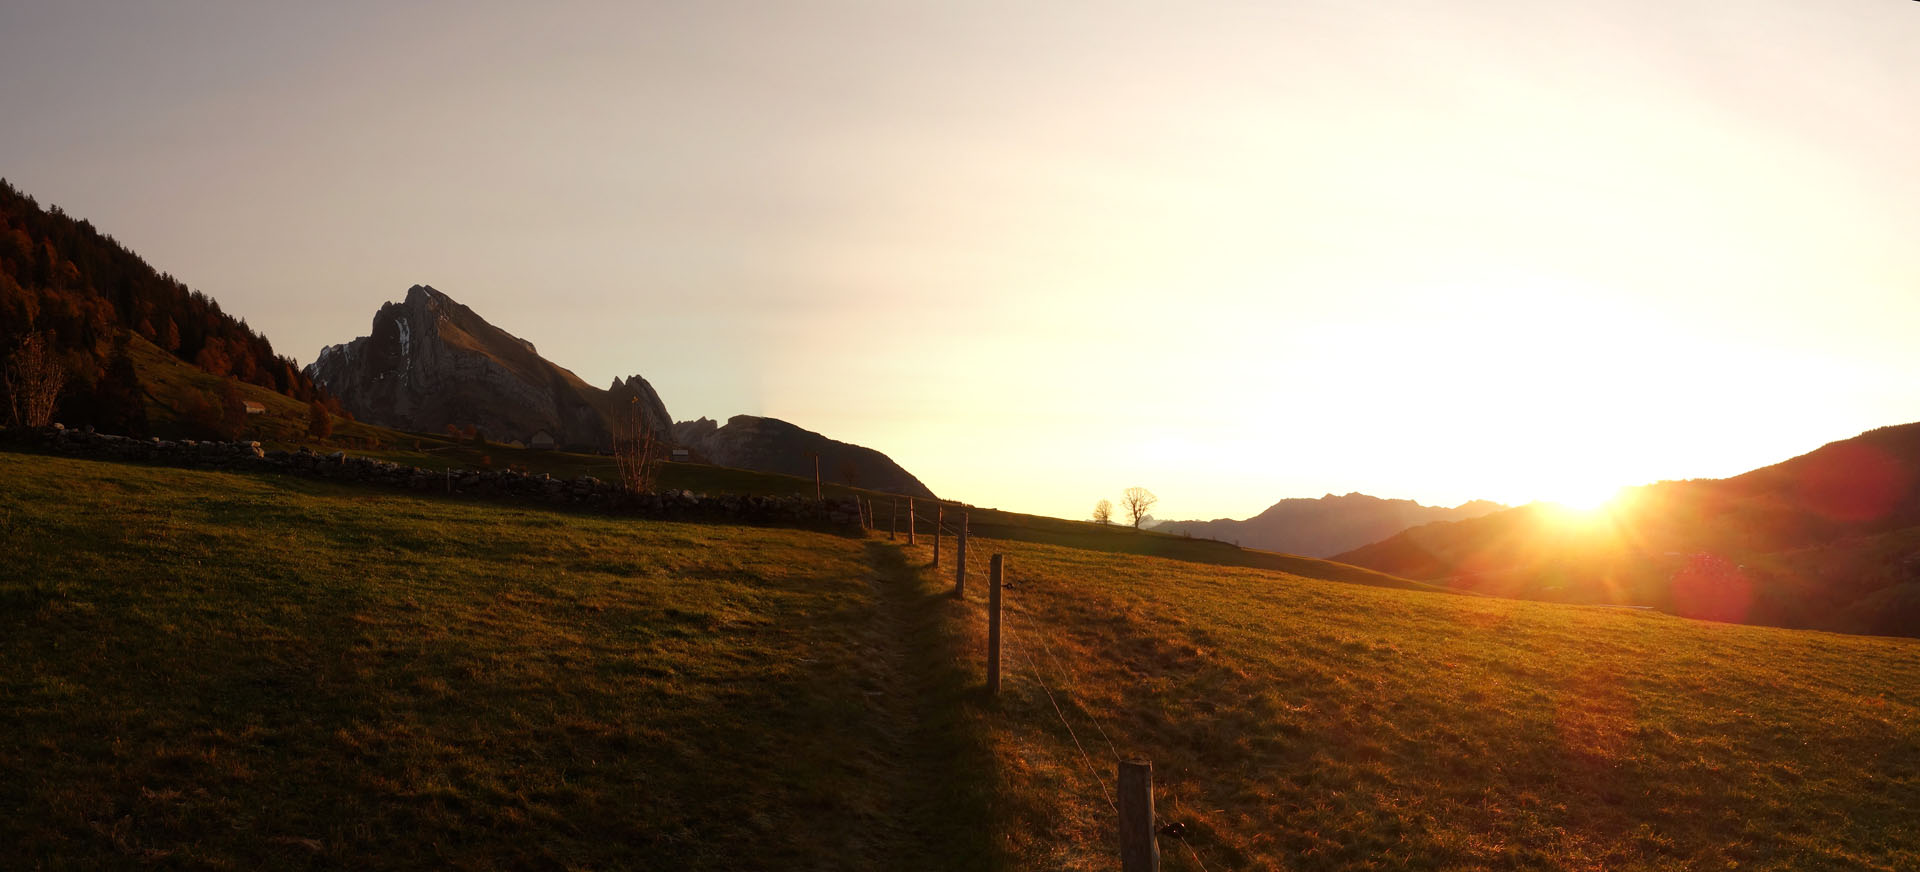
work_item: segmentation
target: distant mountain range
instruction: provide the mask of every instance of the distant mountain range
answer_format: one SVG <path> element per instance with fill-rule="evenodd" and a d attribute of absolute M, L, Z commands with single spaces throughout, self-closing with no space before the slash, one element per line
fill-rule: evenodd
<path fill-rule="evenodd" d="M 474 311 L 428 285 L 414 285 L 401 303 L 385 303 L 374 316 L 370 335 L 324 348 L 304 372 L 339 400 L 358 419 L 403 430 L 438 433 L 448 427 L 475 427 L 491 440 L 533 444 L 547 440 L 560 447 L 594 450 L 611 446 L 614 416 L 637 403 L 642 422 L 663 436 L 671 427 L 671 419 L 653 387 L 640 375 L 615 380 L 605 391 L 591 386 L 571 372 L 541 357 L 533 344 L 492 325 Z"/>
<path fill-rule="evenodd" d="M 384 304 L 374 316 L 370 335 L 324 348 L 305 372 L 359 420 L 418 433 L 475 427 L 490 440 L 542 444 L 549 438 L 555 446 L 594 451 L 610 446 L 616 417 L 636 409 L 643 423 L 664 440 L 689 448 L 698 459 L 724 466 L 812 477 L 817 453 L 823 480 L 918 496 L 932 496 L 930 489 L 879 451 L 837 441 L 781 420 L 738 414 L 723 427 L 706 418 L 674 425 L 657 391 L 640 375 L 615 379 L 606 390 L 594 388 L 572 372 L 543 358 L 532 343 L 506 332 L 439 290 L 416 284 L 401 302 Z"/>
<path fill-rule="evenodd" d="M 1792 459 L 1727 479 L 1665 482 L 1628 490 L 1611 509 L 1589 518 L 1546 504 L 1533 504 L 1469 520 L 1425 525 L 1333 557 L 1342 562 L 1482 593 L 1567 602 L 1646 605 L 1689 617 L 1879 634 L 1920 635 L 1920 422 L 1877 429 Z"/>
<path fill-rule="evenodd" d="M 1259 514 L 1246 520 L 1218 519 L 1207 521 L 1164 521 L 1153 528 L 1158 531 L 1223 541 L 1247 547 L 1313 557 L 1327 557 L 1389 537 L 1408 528 L 1434 522 L 1473 519 L 1508 507 L 1479 499 L 1452 508 L 1425 506 L 1412 500 L 1386 499 L 1353 492 L 1343 496 L 1328 494 L 1318 499 L 1296 498 L 1281 500 Z"/>
<path fill-rule="evenodd" d="M 817 458 L 819 475 L 823 481 L 905 495 L 932 498 L 935 494 L 915 477 L 879 451 L 835 440 L 778 419 L 736 414 L 723 426 L 705 417 L 673 425 L 673 441 L 693 451 L 697 458 L 717 465 L 813 477 Z"/>

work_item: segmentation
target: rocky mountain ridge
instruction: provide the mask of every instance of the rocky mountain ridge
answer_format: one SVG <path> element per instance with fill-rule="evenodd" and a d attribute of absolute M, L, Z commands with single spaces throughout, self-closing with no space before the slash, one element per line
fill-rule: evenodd
<path fill-rule="evenodd" d="M 873 449 L 835 440 L 779 419 L 735 414 L 724 426 L 704 417 L 674 424 L 671 438 L 703 460 L 718 465 L 787 474 L 811 478 L 815 473 L 814 456 L 818 455 L 819 473 L 824 481 L 913 496 L 933 498 L 931 490 L 886 455 Z"/>
<path fill-rule="evenodd" d="M 557 447 L 596 450 L 610 446 L 617 416 L 634 415 L 657 433 L 666 433 L 673 424 L 656 390 L 640 375 L 614 380 L 606 391 L 590 386 L 575 374 L 543 358 L 532 343 L 496 327 L 469 308 L 430 286 L 414 285 L 401 302 L 384 303 L 375 315 L 369 335 L 324 348 L 304 372 L 338 398 L 345 409 L 362 421 L 417 432 L 439 432 L 449 427 L 476 427 L 489 439 L 537 444 L 548 438 Z"/>

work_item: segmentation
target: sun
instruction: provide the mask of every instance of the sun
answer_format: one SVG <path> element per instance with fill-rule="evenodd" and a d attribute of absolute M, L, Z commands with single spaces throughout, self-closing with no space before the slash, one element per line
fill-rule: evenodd
<path fill-rule="evenodd" d="M 1599 511 L 1615 501 L 1625 488 L 1617 485 L 1596 483 L 1579 485 L 1558 489 L 1547 501 L 1581 513 L 1590 513 Z"/>

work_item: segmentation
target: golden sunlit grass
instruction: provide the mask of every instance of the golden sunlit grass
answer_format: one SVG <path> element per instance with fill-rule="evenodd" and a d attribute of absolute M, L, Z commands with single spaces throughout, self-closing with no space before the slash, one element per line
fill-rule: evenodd
<path fill-rule="evenodd" d="M 210 868 L 687 868 L 1113 869 L 1113 818 L 1099 780 L 1111 781 L 1114 752 L 1153 759 L 1162 820 L 1185 822 L 1208 869 L 1908 869 L 1920 866 L 1920 643 L 1685 621 L 1649 612 L 1530 603 L 1306 579 L 1268 569 L 1193 562 L 1218 553 L 1176 538 L 985 514 L 966 602 L 953 600 L 919 548 L 808 532 L 644 522 L 381 493 L 288 477 L 182 471 L 0 453 L 0 848 L 0 867 L 93 868 L 144 863 Z M 986 556 L 1009 556 L 1007 688 L 996 702 L 981 696 Z M 1042 678 L 1094 762 L 1092 774 L 1041 686 Z M 1167 840 L 1163 869 L 1197 869 L 1180 844 Z M 1339 574 L 1336 563 L 1286 564 Z"/>
<path fill-rule="evenodd" d="M 1106 555 L 1036 544 L 981 541 L 976 552 L 1007 551 L 1012 569 L 1010 644 L 1017 666 L 994 737 L 1018 820 L 1009 836 L 1024 868 L 1111 869 L 1113 813 L 1034 675 L 1034 666 L 1056 693 L 1102 779 L 1114 778 L 1103 727 L 1120 753 L 1154 760 L 1160 815 L 1194 827 L 1192 842 L 1210 869 L 1920 869 L 1920 837 L 1911 811 L 1920 805 L 1920 643 L 1688 621 L 1652 612 L 1540 604 L 1328 584 L 1269 572 Z M 1197 869 L 1182 847 L 1163 838 L 1164 869 Z"/>
<path fill-rule="evenodd" d="M 195 868 L 929 868 L 945 858 L 983 864 L 988 760 L 955 714 L 965 687 L 938 624 L 893 551 L 854 539 L 800 531 L 636 522 L 392 495 L 288 477 L 196 472 L 0 453 L 0 820 L 0 868 L 97 869 L 151 864 Z"/>

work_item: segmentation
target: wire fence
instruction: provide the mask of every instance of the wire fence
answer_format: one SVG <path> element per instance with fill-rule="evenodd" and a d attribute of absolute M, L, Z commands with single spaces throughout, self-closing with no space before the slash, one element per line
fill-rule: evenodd
<path fill-rule="evenodd" d="M 1111 787 L 1068 716 L 1069 708 L 1094 727 L 1110 753 L 1112 766 L 1118 767 L 1124 760 L 1109 730 L 1098 715 L 1081 702 L 1078 676 L 1055 650 L 1039 626 L 1040 618 L 1023 600 L 1024 596 L 1007 596 L 1015 585 L 1002 583 L 999 642 L 1003 656 L 1017 667 L 1009 672 L 1018 677 L 1024 669 L 1073 744 L 1101 798 L 1118 819 L 1121 814 L 1115 787 Z M 955 577 L 956 589 L 962 589 L 969 574 L 965 556 L 969 535 L 965 513 L 955 522 L 947 521 L 943 505 L 926 518 L 909 499 L 906 515 L 908 529 L 917 532 L 924 520 L 937 539 L 927 544 L 940 548 L 946 545 L 937 541 L 948 536 L 955 540 L 956 558 Z M 1156 829 L 1157 833 L 1180 843 L 1200 871 L 1207 872 L 1209 867 L 1189 837 L 1190 830 L 1183 822 L 1171 822 Z M 1040 659 L 1053 669 L 1051 682 Z M 932 564 L 939 565 L 938 549 Z M 909 533 L 909 541 L 917 541 L 916 535 Z"/>

